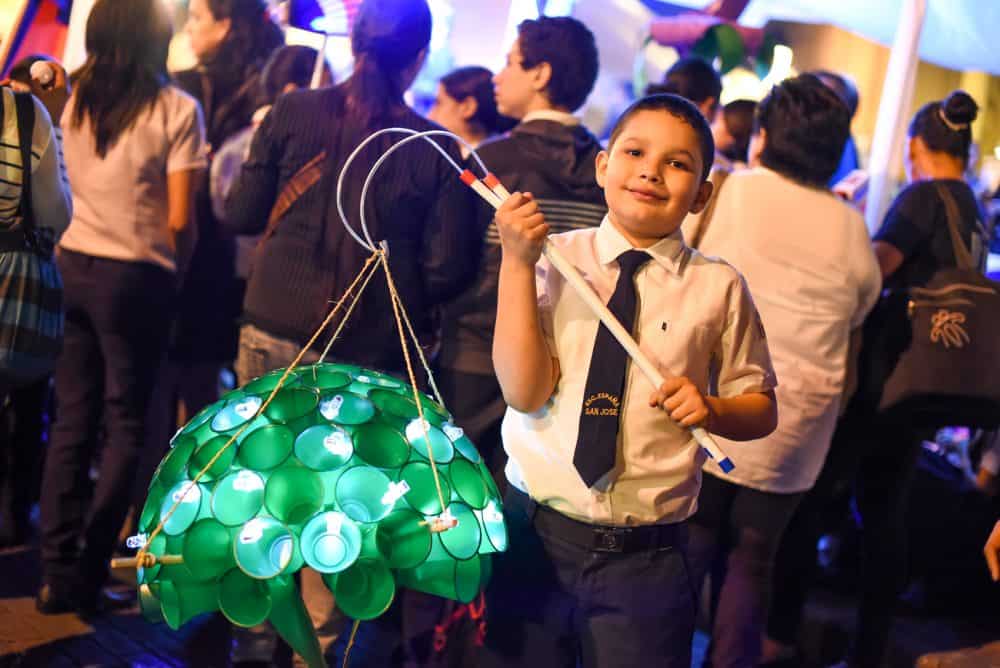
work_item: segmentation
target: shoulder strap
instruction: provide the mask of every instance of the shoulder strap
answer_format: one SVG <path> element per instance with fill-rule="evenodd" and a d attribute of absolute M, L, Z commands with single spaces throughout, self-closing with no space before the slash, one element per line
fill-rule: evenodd
<path fill-rule="evenodd" d="M 280 219 L 296 201 L 300 197 L 321 179 L 323 171 L 323 164 L 328 153 L 324 150 L 315 156 L 299 169 L 286 183 L 279 194 L 271 211 L 265 231 L 261 239 L 260 244 L 272 236 Z"/>
<path fill-rule="evenodd" d="M 968 270 L 975 269 L 975 263 L 959 232 L 958 223 L 960 216 L 957 204 L 952 194 L 947 187 L 940 183 L 935 183 L 935 188 L 944 202 L 947 222 L 956 262 L 959 268 Z"/>
<path fill-rule="evenodd" d="M 28 93 L 16 93 L 14 97 L 15 101 L 22 171 L 20 210 L 25 237 L 30 241 L 34 235 L 35 226 L 32 211 L 31 187 L 32 157 L 31 149 L 35 117 L 35 111 L 33 97 Z"/>

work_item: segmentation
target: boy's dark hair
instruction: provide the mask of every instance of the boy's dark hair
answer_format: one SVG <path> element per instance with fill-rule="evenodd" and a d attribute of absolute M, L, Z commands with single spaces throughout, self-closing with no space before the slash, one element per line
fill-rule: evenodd
<path fill-rule="evenodd" d="M 305 88 L 310 84 L 315 64 L 317 53 L 316 49 L 300 45 L 287 45 L 276 49 L 270 56 L 261 73 L 261 86 L 265 99 L 269 103 L 273 103 L 287 84 L 291 83 L 300 88 Z"/>
<path fill-rule="evenodd" d="M 655 94 L 641 98 L 628 107 L 619 117 L 612 128 L 608 144 L 609 152 L 631 117 L 642 111 L 660 111 L 668 113 L 686 123 L 694 129 L 698 137 L 703 164 L 701 177 L 703 181 L 707 179 L 713 163 L 715 152 L 714 141 L 710 126 L 702 113 L 690 100 L 675 94 Z"/>
<path fill-rule="evenodd" d="M 546 90 L 549 101 L 553 106 L 566 108 L 573 112 L 583 105 L 593 88 L 598 74 L 598 54 L 593 34 L 583 23 L 571 17 L 543 17 L 536 20 L 525 20 L 518 27 L 518 36 L 523 68 L 530 69 L 544 62 L 551 66 L 551 76 Z"/>
<path fill-rule="evenodd" d="M 754 119 L 757 103 L 751 100 L 736 100 L 724 106 L 722 112 L 723 116 L 722 120 L 734 141 L 732 146 L 720 151 L 725 157 L 733 161 L 746 162 L 750 140 L 753 133 Z"/>
<path fill-rule="evenodd" d="M 479 66 L 469 66 L 454 70 L 441 78 L 440 82 L 449 97 L 459 102 L 469 97 L 474 98 L 477 104 L 476 112 L 470 121 L 478 125 L 488 136 L 505 132 L 516 125 L 517 120 L 498 114 L 492 81 L 493 75 L 490 70 Z"/>
<path fill-rule="evenodd" d="M 815 70 L 808 73 L 815 75 L 826 85 L 835 91 L 841 98 L 847 107 L 852 120 L 855 115 L 859 104 L 859 94 L 855 84 L 851 79 L 846 76 L 839 73 L 828 70 Z"/>
<path fill-rule="evenodd" d="M 48 56 L 40 54 L 32 54 L 34 55 L 25 56 L 12 66 L 9 72 L 9 79 L 27 85 L 31 86 L 31 77 L 30 68 L 37 62 L 55 62 Z"/>
<path fill-rule="evenodd" d="M 661 84 L 653 84 L 647 88 L 647 94 L 669 93 L 678 95 L 687 99 L 698 105 L 709 99 L 714 99 L 716 107 L 719 103 L 722 89 L 722 82 L 719 74 L 708 62 L 696 57 L 687 57 L 679 60 L 672 65 L 665 74 Z"/>
<path fill-rule="evenodd" d="M 848 109 L 839 95 L 813 75 L 805 74 L 782 81 L 759 103 L 754 128 L 755 133 L 762 129 L 766 131 L 766 141 L 760 159 L 763 165 L 795 181 L 814 187 L 825 187 L 839 165 L 850 130 L 850 117 Z"/>
<path fill-rule="evenodd" d="M 909 126 L 908 135 L 912 137 L 920 137 L 931 151 L 942 152 L 962 160 L 964 165 L 968 163 L 970 147 L 972 139 L 970 124 L 977 118 L 979 107 L 971 96 L 963 90 L 955 90 L 945 100 L 932 102 L 924 105 L 914 116 Z"/>

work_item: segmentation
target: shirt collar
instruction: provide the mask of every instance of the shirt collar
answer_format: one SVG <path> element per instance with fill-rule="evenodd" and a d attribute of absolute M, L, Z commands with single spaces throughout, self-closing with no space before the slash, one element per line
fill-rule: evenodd
<path fill-rule="evenodd" d="M 569 113 L 551 109 L 534 110 L 528 113 L 521 119 L 521 123 L 525 123 L 536 120 L 546 120 L 558 122 L 564 125 L 571 126 L 581 125 L 580 119 Z"/>
<path fill-rule="evenodd" d="M 684 241 L 680 228 L 643 250 L 651 255 L 652 259 L 673 274 L 679 274 L 684 256 L 689 250 Z M 605 216 L 597 230 L 595 243 L 599 261 L 604 265 L 615 263 L 618 256 L 634 247 L 610 222 L 608 215 Z"/>

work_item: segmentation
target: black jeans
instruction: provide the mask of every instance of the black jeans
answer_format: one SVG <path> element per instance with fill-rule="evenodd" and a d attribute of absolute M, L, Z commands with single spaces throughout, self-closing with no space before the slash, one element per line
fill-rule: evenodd
<path fill-rule="evenodd" d="M 881 664 L 887 648 L 896 601 L 907 581 L 907 552 L 906 511 L 922 438 L 929 435 L 906 425 L 884 422 L 871 417 L 861 419 L 849 413 L 839 423 L 823 469 L 815 486 L 807 494 L 791 522 L 776 557 L 776 569 L 782 574 L 775 584 L 767 631 L 769 636 L 787 645 L 796 644 L 806 597 L 816 574 L 816 545 L 833 505 L 853 491 L 861 519 L 861 576 L 856 630 L 850 657 L 853 666 L 874 667 Z M 834 505 L 842 513 L 846 504 Z"/>
<path fill-rule="evenodd" d="M 43 458 L 45 422 L 49 404 L 51 377 L 47 375 L 42 379 L 9 391 L 7 398 L 7 404 L 0 413 L 0 541 L 18 542 L 26 538 L 29 528 L 30 507 L 37 500 L 41 463 Z"/>
<path fill-rule="evenodd" d="M 555 535 L 548 529 L 542 510 L 524 494 L 511 486 L 506 494 L 504 512 L 509 533 L 509 551 L 495 555 L 493 579 L 487 589 L 487 632 L 480 663 L 484 668 L 518 666 L 552 668 L 607 668 L 645 666 L 689 668 L 696 607 L 693 588 L 686 564 L 686 524 L 677 525 L 677 544 L 627 553 L 596 551 Z"/>
<path fill-rule="evenodd" d="M 131 501 L 133 485 L 144 444 L 145 419 L 153 387 L 166 350 L 174 300 L 174 274 L 153 264 L 112 260 L 61 250 L 57 261 L 64 280 L 66 312 L 64 349 L 55 372 L 57 415 L 44 468 L 41 510 L 41 552 L 44 580 L 56 587 L 70 587 L 79 582 L 82 597 L 95 595 L 108 575 L 108 563 Z M 88 474 L 103 432 L 98 478 L 92 491 Z"/>
<path fill-rule="evenodd" d="M 766 623 L 775 552 L 786 526 L 803 494 L 799 493 L 780 494 L 753 489 L 709 475 L 704 475 L 696 514 L 691 518 L 690 549 L 691 568 L 697 586 L 701 586 L 707 573 L 712 573 L 712 636 L 708 660 L 713 668 L 754 668 L 760 659 L 761 638 Z"/>

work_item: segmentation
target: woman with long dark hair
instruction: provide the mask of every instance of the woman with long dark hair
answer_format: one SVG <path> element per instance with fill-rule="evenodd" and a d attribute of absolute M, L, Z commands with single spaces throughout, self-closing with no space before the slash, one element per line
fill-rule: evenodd
<path fill-rule="evenodd" d="M 333 88 L 293 92 L 279 98 L 256 133 L 249 158 L 229 196 L 226 225 L 241 235 L 263 232 L 268 216 L 291 182 L 298 195 L 270 231 L 256 255 L 245 298 L 236 370 L 241 382 L 290 363 L 363 266 L 370 253 L 353 241 L 336 213 L 333 192 L 347 156 L 371 133 L 385 127 L 405 127 L 420 131 L 438 128 L 406 106 L 402 95 L 411 86 L 425 58 L 431 35 L 431 15 L 425 0 L 367 0 L 361 5 L 351 38 L 356 62 L 352 76 Z M 475 276 L 482 238 L 476 232 L 473 196 L 441 156 L 422 142 L 410 142 L 383 164 L 367 200 L 368 222 L 373 240 L 387 240 L 393 279 L 418 336 L 425 342 L 434 338 L 432 310 L 453 297 Z M 378 271 L 331 351 L 331 357 L 403 374 L 404 364 L 384 274 Z M 400 136 L 381 136 L 361 152 L 345 179 L 345 209 L 356 226 L 360 192 L 369 167 Z M 331 597 L 315 572 L 303 570 L 303 596 L 320 633 L 321 644 L 328 645 L 339 629 L 331 621 Z M 318 161 L 322 174 L 318 181 L 303 182 L 300 169 Z M 371 652 L 391 651 L 393 643 L 375 642 Z M 302 363 L 317 360 L 319 352 L 311 349 Z M 451 147 L 454 159 L 459 160 L 458 149 Z"/>
<path fill-rule="evenodd" d="M 195 174 L 205 166 L 203 122 L 197 102 L 169 83 L 165 60 L 172 29 L 160 0 L 97 0 L 88 19 L 86 33 L 87 60 L 75 74 L 75 88 L 63 114 L 64 148 L 73 197 L 73 219 L 58 245 L 58 264 L 64 280 L 66 314 L 64 348 L 54 376 L 59 414 L 54 425 L 43 478 L 41 528 L 43 583 L 36 602 L 41 612 L 93 611 L 127 510 L 144 440 L 145 416 L 157 371 L 165 354 L 177 282 L 190 241 L 190 193 Z M 103 430 L 104 440 L 98 478 L 92 493 L 88 473 Z"/>
<path fill-rule="evenodd" d="M 470 66 L 453 70 L 440 79 L 435 100 L 426 117 L 460 136 L 474 147 L 493 136 L 508 131 L 516 124 L 516 120 L 501 115 L 498 111 L 494 94 L 493 73 L 484 67 Z"/>
<path fill-rule="evenodd" d="M 168 366 L 161 390 L 167 413 L 167 427 L 153 438 L 165 447 L 167 438 L 174 432 L 176 419 L 174 410 L 179 400 L 187 418 L 217 398 L 219 370 L 232 362 L 236 354 L 237 324 L 243 288 L 235 273 L 235 241 L 221 231 L 212 211 L 208 170 L 196 182 L 194 212 L 199 239 L 179 300 L 177 321 L 171 343 Z M 270 55 L 285 42 L 279 27 L 271 20 L 265 0 L 190 0 L 185 31 L 198 64 L 194 69 L 178 72 L 175 77 L 177 84 L 201 103 L 205 114 L 207 139 L 211 150 L 210 161 L 226 141 L 251 124 L 254 112 L 262 105 L 261 74 Z"/>

